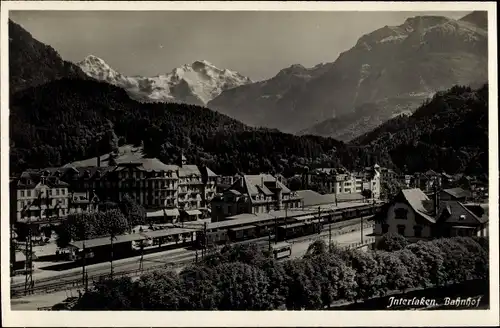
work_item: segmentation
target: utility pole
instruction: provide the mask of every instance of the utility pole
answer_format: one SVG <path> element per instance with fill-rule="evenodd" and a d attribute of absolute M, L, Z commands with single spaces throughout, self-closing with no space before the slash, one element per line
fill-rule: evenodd
<path fill-rule="evenodd" d="M 202 251 L 202 258 L 203 260 L 206 256 L 207 244 L 208 239 L 207 236 L 207 222 L 204 222 L 204 226 L 203 241 L 202 239 L 203 244 Z"/>
<path fill-rule="evenodd" d="M 332 222 L 331 221 L 333 220 L 330 220 L 329 229 L 329 249 L 331 252 L 332 248 L 332 239 L 331 226 Z M 331 216 L 332 218 L 332 215 Z"/>
<path fill-rule="evenodd" d="M 287 228 L 288 214 L 288 203 L 285 203 L 285 232 Z M 284 240 L 285 241 L 287 240 L 286 235 L 285 233 Z"/>
<path fill-rule="evenodd" d="M 84 238 L 83 242 L 82 259 L 82 282 L 85 287 L 85 291 L 86 289 L 86 282 L 85 284 L 86 278 L 86 252 L 85 239 L 85 235 Z"/>
<path fill-rule="evenodd" d="M 144 240 L 141 240 L 140 245 L 141 255 L 139 269 L 142 273 L 143 270 L 143 265 L 144 249 Z"/>
<path fill-rule="evenodd" d="M 361 233 L 361 243 L 363 243 L 363 216 L 361 216 L 361 231 L 360 229 Z"/>
<path fill-rule="evenodd" d="M 113 240 L 114 238 L 113 233 L 110 238 L 111 245 L 110 262 L 111 263 L 110 270 L 110 276 L 112 280 L 113 278 L 113 260 Z"/>
<path fill-rule="evenodd" d="M 277 224 L 277 217 L 275 217 L 274 222 L 274 226 L 275 226 L 274 230 L 275 234 L 275 244 L 277 244 L 278 237 Z M 286 237 L 286 229 L 285 231 L 285 239 Z"/>
<path fill-rule="evenodd" d="M 322 207 L 318 206 L 318 234 L 322 233 L 321 232 L 321 228 L 320 230 L 321 224 L 321 208 Z"/>
<path fill-rule="evenodd" d="M 32 234 L 31 219 L 29 219 L 28 226 L 28 232 L 26 240 L 26 251 L 25 256 L 26 254 L 25 267 L 25 295 L 28 295 L 32 290 L 33 285 L 32 268 Z"/>
<path fill-rule="evenodd" d="M 28 232 L 26 240 L 26 248 L 25 275 L 26 273 L 25 280 L 25 295 L 32 292 L 34 286 L 33 275 L 32 277 L 33 271 L 33 259 L 32 257 L 33 253 L 32 249 L 33 245 L 32 234 L 32 227 L 31 214 L 28 220 Z M 38 196 L 39 218 L 42 222 L 42 192 L 39 192 Z"/>

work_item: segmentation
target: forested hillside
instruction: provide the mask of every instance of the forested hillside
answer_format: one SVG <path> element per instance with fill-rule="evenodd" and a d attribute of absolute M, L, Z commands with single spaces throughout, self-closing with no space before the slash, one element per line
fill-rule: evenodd
<path fill-rule="evenodd" d="M 130 99 L 124 90 L 101 82 L 78 80 L 59 80 L 14 94 L 11 98 L 10 132 L 11 136 L 11 171 L 17 171 L 31 167 L 57 166 L 73 161 L 96 156 L 98 152 L 102 154 L 111 150 L 109 139 L 110 131 L 114 130 L 121 143 L 144 144 L 145 154 L 156 157 L 167 163 L 177 162 L 182 149 L 189 162 L 196 164 L 206 164 L 219 174 L 233 174 L 237 172 L 254 173 L 265 171 L 282 173 L 286 175 L 298 172 L 305 166 L 325 165 L 330 166 L 342 165 L 348 168 L 362 167 L 376 162 L 382 165 L 391 165 L 389 157 L 382 155 L 373 155 L 372 151 L 364 147 L 352 147 L 336 140 L 313 136 L 299 137 L 267 129 L 254 129 L 226 116 L 202 107 L 177 104 L 143 104 Z"/>
<path fill-rule="evenodd" d="M 77 66 L 72 63 L 63 60 L 57 52 L 51 47 L 40 42 L 32 37 L 33 36 L 19 25 L 10 20 L 8 25 L 9 31 L 9 87 L 11 92 L 15 92 L 30 87 L 40 85 L 53 80 L 64 78 L 89 79 L 83 71 Z"/>
<path fill-rule="evenodd" d="M 353 141 L 352 145 L 362 145 L 374 150 L 389 153 L 394 164 L 400 168 L 406 167 L 410 172 L 423 171 L 430 169 L 451 173 L 464 172 L 471 174 L 480 174 L 488 172 L 488 84 L 474 91 L 470 87 L 456 86 L 447 91 L 437 93 L 432 99 L 425 102 L 413 115 L 408 117 L 404 116 L 395 118 L 385 123 L 373 131 L 362 136 Z"/>

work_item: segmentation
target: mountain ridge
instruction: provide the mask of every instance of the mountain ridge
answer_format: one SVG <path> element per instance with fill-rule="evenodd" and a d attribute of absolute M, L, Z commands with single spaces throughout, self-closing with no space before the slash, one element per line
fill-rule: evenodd
<path fill-rule="evenodd" d="M 208 107 L 217 110 L 251 125 L 277 128 L 288 133 L 298 133 L 326 120 L 353 113 L 357 107 L 367 103 L 375 103 L 392 98 L 402 98 L 401 108 L 416 107 L 411 94 L 425 93 L 430 95 L 439 90 L 446 89 L 456 84 L 483 83 L 487 81 L 487 31 L 478 26 L 472 26 L 471 21 L 478 21 L 481 16 L 485 16 L 485 11 L 464 20 L 458 20 L 437 16 L 420 16 L 409 18 L 399 26 L 386 26 L 361 36 L 355 46 L 341 53 L 334 62 L 326 64 L 324 70 L 308 79 L 303 79 L 294 85 L 292 92 L 270 94 L 263 90 L 258 91 L 259 85 L 248 85 L 223 92 L 208 103 Z M 380 115 L 385 119 L 394 113 Z M 267 96 L 265 101 L 261 100 L 262 94 Z M 267 84 L 272 83 L 274 78 L 270 78 Z"/>
<path fill-rule="evenodd" d="M 31 87 L 41 85 L 50 81 L 64 78 L 75 79 L 90 79 L 78 66 L 68 61 L 63 60 L 55 49 L 38 41 L 26 30 L 20 25 L 9 19 L 8 23 L 9 41 L 9 89 L 11 94 Z"/>
<path fill-rule="evenodd" d="M 253 82 L 250 78 L 244 76 L 237 72 L 226 69 L 220 69 L 208 61 L 204 60 L 197 60 L 190 64 L 185 64 L 178 68 L 174 68 L 171 72 L 151 77 L 137 76 L 126 76 L 115 70 L 102 59 L 94 55 L 90 55 L 77 64 L 87 75 L 95 79 L 106 82 L 124 88 L 132 98 L 142 102 L 175 102 L 199 105 L 206 105 L 208 101 L 220 94 L 222 91 Z"/>

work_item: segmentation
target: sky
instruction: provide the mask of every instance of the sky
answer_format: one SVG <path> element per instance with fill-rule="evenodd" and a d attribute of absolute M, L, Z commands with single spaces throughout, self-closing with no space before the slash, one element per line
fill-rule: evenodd
<path fill-rule="evenodd" d="M 294 64 L 300 64 L 309 67 L 322 63 L 335 61 L 339 54 L 354 46 L 359 37 L 382 27 L 402 24 L 407 18 L 422 15 L 439 15 L 457 19 L 465 16 L 468 12 L 282 12 L 244 11 L 237 12 L 195 11 L 10 11 L 10 18 L 30 32 L 36 39 L 55 48 L 65 60 L 77 62 L 92 54 L 105 60 L 111 67 L 125 75 L 153 76 L 170 72 L 175 68 L 199 60 L 206 60 L 221 68 L 232 69 L 255 80 L 267 79 L 275 75 L 282 69 Z"/>

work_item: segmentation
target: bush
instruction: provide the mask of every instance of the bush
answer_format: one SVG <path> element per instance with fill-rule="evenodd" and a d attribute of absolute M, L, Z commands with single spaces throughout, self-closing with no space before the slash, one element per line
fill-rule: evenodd
<path fill-rule="evenodd" d="M 382 250 L 390 252 L 395 251 L 397 251 L 405 248 L 408 244 L 408 243 L 407 239 L 403 236 L 399 234 L 393 233 L 385 233 L 378 242 L 376 246 L 378 250 Z"/>
<path fill-rule="evenodd" d="M 414 287 L 440 286 L 450 283 L 461 283 L 471 279 L 488 279 L 488 254 L 480 243 L 472 238 L 450 238 L 431 241 L 421 241 L 394 252 L 381 251 L 369 252 L 354 250 L 343 250 L 334 246 L 327 252 L 312 253 L 302 258 L 279 262 L 255 246 L 228 246 L 211 255 L 212 260 L 189 266 L 179 274 L 172 272 L 155 272 L 146 274 L 134 282 L 127 278 L 101 281 L 90 291 L 85 294 L 74 309 L 87 310 L 266 310 L 274 309 L 307 310 L 323 309 L 340 300 L 365 299 L 385 294 L 393 290 L 405 291 Z"/>
<path fill-rule="evenodd" d="M 123 233 L 128 230 L 128 223 L 126 219 L 120 211 L 115 209 L 102 212 L 94 213 L 71 214 L 67 218 L 59 227 L 57 233 L 58 233 L 57 244 L 60 247 L 66 247 L 71 241 L 84 240 L 106 236 L 115 236 Z"/>
<path fill-rule="evenodd" d="M 268 294 L 269 280 L 263 271 L 258 268 L 247 264 L 235 262 L 236 263 L 226 263 L 216 267 L 215 272 L 217 279 L 215 284 L 220 298 L 219 299 L 218 310 L 265 310 L 270 309 L 271 303 L 271 299 Z"/>
<path fill-rule="evenodd" d="M 415 244 L 410 244 L 407 248 L 415 254 L 422 264 L 417 273 L 422 277 L 422 287 L 429 287 L 435 285 L 442 285 L 445 281 L 445 274 L 443 265 L 444 261 L 444 255 L 437 245 L 432 242 L 419 241 Z"/>

